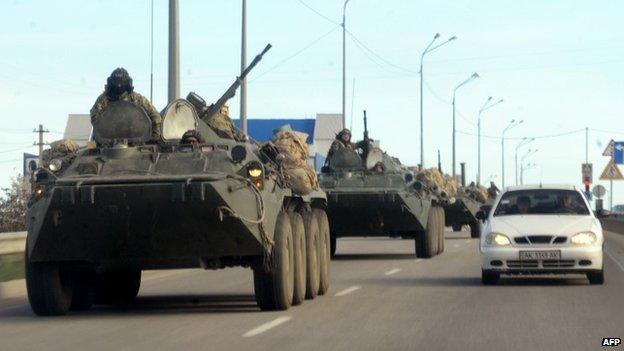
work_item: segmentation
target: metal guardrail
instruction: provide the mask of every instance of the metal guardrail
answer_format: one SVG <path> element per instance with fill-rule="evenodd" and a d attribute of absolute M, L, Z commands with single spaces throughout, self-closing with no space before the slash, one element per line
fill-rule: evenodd
<path fill-rule="evenodd" d="M 613 217 L 611 218 L 604 218 L 600 219 L 601 224 L 604 230 L 617 233 L 620 234 L 624 234 L 624 217 Z"/>
<path fill-rule="evenodd" d="M 26 236 L 26 232 L 25 231 L 21 232 L 0 233 L 0 255 L 20 253 L 24 252 L 25 246 Z"/>

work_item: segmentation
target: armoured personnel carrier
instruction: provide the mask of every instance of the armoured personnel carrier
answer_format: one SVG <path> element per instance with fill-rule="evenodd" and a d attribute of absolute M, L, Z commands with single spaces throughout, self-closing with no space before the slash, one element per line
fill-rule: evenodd
<path fill-rule="evenodd" d="M 329 236 L 325 194 L 320 190 L 304 195 L 296 195 L 286 184 L 280 170 L 280 155 L 269 145 L 221 138 L 205 123 L 235 92 L 240 82 L 268 49 L 270 44 L 237 79 L 217 103 L 202 108 L 202 99 L 194 93 L 168 104 L 163 113 L 162 140 L 152 140 L 151 122 L 144 111 L 132 103 L 121 101 L 113 102 L 93 126 L 96 145 L 79 151 L 68 158 L 52 160 L 47 167 L 36 170 L 34 178 L 34 194 L 29 204 L 26 258 L 26 278 L 29 301 L 34 312 L 40 315 L 61 315 L 70 310 L 88 309 L 94 303 L 129 303 L 138 295 L 142 270 L 159 269 L 194 268 L 217 269 L 236 266 L 252 267 L 256 301 L 262 310 L 283 310 L 326 292 L 328 288 Z M 189 130 L 195 131 L 197 138 L 188 144 L 182 137 Z"/>
<path fill-rule="evenodd" d="M 392 157 L 373 145 L 368 136 L 366 125 L 366 114 L 364 111 L 364 121 L 365 127 L 363 148 L 358 150 L 347 148 L 339 149 L 328 158 L 320 176 L 320 183 L 327 196 L 332 256 L 336 253 L 338 237 L 400 237 L 414 239 L 416 257 L 431 258 L 444 250 L 444 211 L 441 206 L 443 200 L 421 182 L 416 179 L 412 171 L 403 166 L 397 158 Z"/>

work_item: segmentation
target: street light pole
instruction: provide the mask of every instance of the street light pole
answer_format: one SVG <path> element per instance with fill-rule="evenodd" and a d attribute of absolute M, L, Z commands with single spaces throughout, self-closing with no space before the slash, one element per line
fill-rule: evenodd
<path fill-rule="evenodd" d="M 529 169 L 527 168 L 525 168 L 524 161 L 524 160 L 530 156 L 534 155 L 538 150 L 536 149 L 529 149 L 521 159 L 520 168 L 520 184 L 523 185 L 523 173 L 525 169 Z M 528 164 L 527 167 L 529 166 Z"/>
<path fill-rule="evenodd" d="M 171 102 L 178 98 L 180 94 L 179 69 L 179 31 L 178 0 L 169 0 L 169 56 L 168 79 L 168 102 Z"/>
<path fill-rule="evenodd" d="M 423 66 L 424 56 L 428 53 L 456 39 L 456 36 L 452 36 L 444 42 L 432 47 L 435 41 L 440 37 L 440 33 L 436 33 L 433 39 L 421 54 L 420 67 L 420 72 L 419 70 L 420 78 L 420 166 L 423 170 L 425 166 L 424 161 L 424 129 L 423 106 Z"/>
<path fill-rule="evenodd" d="M 518 152 L 519 148 L 526 145 L 535 140 L 535 138 L 530 138 L 524 137 L 518 145 L 516 146 L 515 151 L 515 184 L 517 185 L 519 184 L 518 169 Z"/>
<path fill-rule="evenodd" d="M 480 184 L 481 176 L 481 117 L 483 112 L 503 102 L 505 100 L 501 99 L 496 102 L 492 104 L 489 104 L 492 99 L 491 95 L 486 101 L 479 111 L 478 116 L 478 124 L 477 122 L 478 130 L 478 165 L 477 180 L 477 184 Z"/>
<path fill-rule="evenodd" d="M 455 88 L 453 92 L 452 107 L 452 113 L 453 111 L 452 120 L 452 175 L 454 179 L 456 176 L 456 115 L 456 93 L 458 89 L 466 84 L 479 77 L 479 76 L 475 71 L 472 76 L 461 83 L 457 86 Z"/>
<path fill-rule="evenodd" d="M 343 43 L 342 47 L 343 51 L 342 64 L 342 128 L 346 128 L 346 67 L 346 7 L 349 1 L 350 0 L 345 0 L 343 7 L 342 27 L 343 31 Z"/>
<path fill-rule="evenodd" d="M 512 119 L 505 129 L 503 131 L 501 137 L 501 143 L 502 161 L 501 159 L 502 164 L 502 168 L 501 173 L 502 177 L 501 180 L 502 186 L 504 189 L 505 185 L 505 144 L 504 142 L 505 138 L 505 134 L 508 130 L 513 128 L 523 123 L 523 120 L 517 121 L 514 120 L 516 119 Z"/>
<path fill-rule="evenodd" d="M 240 117 L 241 129 L 244 135 L 248 135 L 247 112 L 247 90 L 246 77 L 241 82 L 240 109 Z M 242 13 L 241 36 L 241 74 L 246 67 L 246 44 L 247 40 L 246 33 L 246 0 L 242 0 Z"/>

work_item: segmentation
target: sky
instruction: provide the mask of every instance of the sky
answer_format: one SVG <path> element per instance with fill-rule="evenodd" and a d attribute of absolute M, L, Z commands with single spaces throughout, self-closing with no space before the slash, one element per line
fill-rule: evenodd
<path fill-rule="evenodd" d="M 425 167 L 436 166 L 439 149 L 444 172 L 451 173 L 452 109 L 451 102 L 454 88 L 476 71 L 481 77 L 460 88 L 456 94 L 457 162 L 466 162 L 467 179 L 474 180 L 477 172 L 477 115 L 490 95 L 493 101 L 505 100 L 482 114 L 482 181 L 502 182 L 502 132 L 512 119 L 523 123 L 507 131 L 505 141 L 505 185 L 515 185 L 515 148 L 524 137 L 536 139 L 518 150 L 519 159 L 530 149 L 538 150 L 524 162 L 536 165 L 525 170 L 524 183 L 571 183 L 581 186 L 581 164 L 585 161 L 586 127 L 589 162 L 594 164 L 594 183 L 609 184 L 597 180 L 609 159 L 600 155 L 610 139 L 624 140 L 623 110 L 624 106 L 624 3 L 618 0 L 606 1 L 552 0 L 548 1 L 466 0 L 405 1 L 393 0 L 350 0 L 346 11 L 347 85 L 346 119 L 356 137 L 362 135 L 362 110 L 367 109 L 370 137 L 379 140 L 383 149 L 411 166 L 420 163 L 420 78 L 418 72 L 422 53 L 436 33 L 440 33 L 439 43 L 454 35 L 458 38 L 425 55 L 423 89 Z M 62 137 L 68 113 L 88 113 L 113 68 L 126 67 L 134 79 L 135 90 L 150 97 L 150 36 L 151 0 L 115 1 L 29 1 L 7 0 L 0 3 L 0 119 L 0 188 L 8 185 L 11 177 L 21 171 L 22 152 L 36 152 L 34 128 L 41 123 L 49 130 L 44 139 L 50 142 Z M 341 112 L 342 70 L 342 0 L 248 0 L 248 61 L 269 42 L 274 46 L 248 78 L 248 117 L 253 118 L 312 118 L 318 113 Z M 233 80 L 240 68 L 241 0 L 180 0 L 180 27 L 181 95 L 193 90 L 209 101 L 217 99 Z M 161 110 L 167 101 L 168 1 L 154 0 L 154 105 Z M 614 204 L 624 203 L 624 185 L 614 183 Z M 239 114 L 238 95 L 229 102 L 232 117 Z"/>

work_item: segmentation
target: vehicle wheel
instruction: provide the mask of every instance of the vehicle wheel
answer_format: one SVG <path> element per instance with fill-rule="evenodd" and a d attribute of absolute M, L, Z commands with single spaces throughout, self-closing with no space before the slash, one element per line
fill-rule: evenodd
<path fill-rule="evenodd" d="M 310 211 L 304 213 L 303 217 L 304 221 L 306 240 L 307 269 L 306 280 L 306 299 L 313 299 L 318 295 L 320 280 L 320 272 L 319 268 L 320 258 L 319 242 L 320 238 L 318 222 Z"/>
<path fill-rule="evenodd" d="M 445 213 L 443 209 L 441 208 L 437 208 L 439 213 L 439 233 L 438 240 L 439 238 L 438 245 L 438 254 L 440 254 L 444 252 L 445 248 Z"/>
<path fill-rule="evenodd" d="M 498 281 L 500 277 L 499 273 L 487 270 L 482 270 L 482 281 L 483 285 L 495 285 Z"/>
<path fill-rule="evenodd" d="M 437 212 L 433 206 L 429 212 L 426 226 L 425 231 L 416 235 L 415 246 L 416 256 L 420 258 L 430 258 L 435 256 L 437 250 L 438 236 L 439 231 L 438 228 L 438 224 L 436 212 Z"/>
<path fill-rule="evenodd" d="M 586 274 L 590 284 L 593 285 L 600 285 L 604 284 L 604 272 L 605 271 L 601 270 L 597 272 L 591 272 Z"/>
<path fill-rule="evenodd" d="M 470 230 L 471 238 L 480 238 L 480 236 L 482 228 L 482 222 L 478 220 L 475 222 L 470 224 Z"/>
<path fill-rule="evenodd" d="M 141 270 L 129 269 L 128 270 L 107 272 L 97 275 L 95 286 L 95 304 L 129 304 L 135 299 L 139 292 L 141 281 Z"/>
<path fill-rule="evenodd" d="M 74 287 L 73 295 L 70 307 L 70 310 L 89 310 L 94 303 L 95 299 L 95 272 L 75 272 L 72 276 Z"/>
<path fill-rule="evenodd" d="M 330 246 L 329 222 L 325 211 L 318 209 L 314 209 L 313 214 L 317 221 L 319 229 L 319 238 L 320 250 L 319 259 L 320 257 L 319 266 L 319 287 L 318 294 L 323 295 L 329 290 L 329 274 Z"/>
<path fill-rule="evenodd" d="M 293 296 L 292 305 L 299 305 L 305 300 L 306 284 L 306 254 L 305 229 L 302 216 L 296 212 L 290 212 L 290 219 L 292 231 L 293 248 L 294 268 Z"/>
<path fill-rule="evenodd" d="M 337 238 L 333 235 L 330 234 L 330 257 L 333 259 L 335 256 L 337 248 Z"/>
<path fill-rule="evenodd" d="M 34 313 L 41 316 L 65 315 L 69 310 L 72 302 L 73 290 L 71 275 L 64 266 L 56 262 L 31 262 L 28 257 L 28 249 L 25 250 L 25 263 L 27 294 L 30 305 Z"/>
<path fill-rule="evenodd" d="M 459 225 L 456 224 L 452 225 L 452 228 L 454 232 L 460 232 L 462 229 L 462 225 Z"/>

